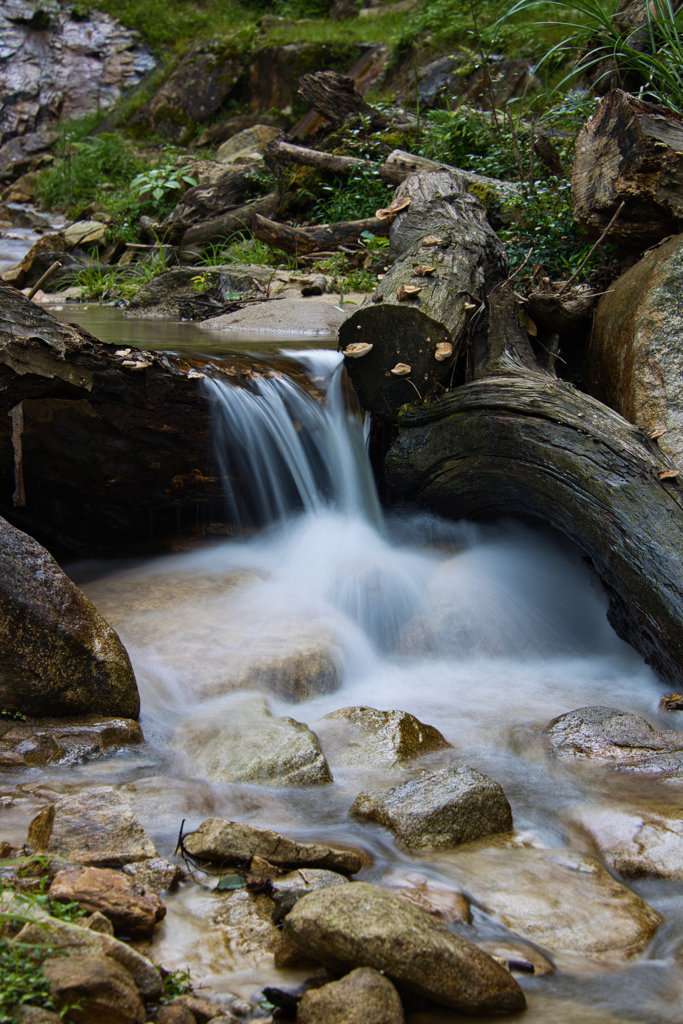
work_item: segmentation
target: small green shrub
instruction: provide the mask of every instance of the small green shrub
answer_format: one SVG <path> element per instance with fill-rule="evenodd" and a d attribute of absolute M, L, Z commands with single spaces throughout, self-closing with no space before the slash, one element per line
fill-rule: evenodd
<path fill-rule="evenodd" d="M 167 1003 L 180 996 L 192 992 L 191 974 L 189 969 L 170 971 L 161 968 L 160 971 L 162 977 L 163 995 L 162 1002 Z"/>
<path fill-rule="evenodd" d="M 359 169 L 346 176 L 337 176 L 333 184 L 321 186 L 322 195 L 311 209 L 311 219 L 317 223 L 333 223 L 341 221 L 356 220 L 374 216 L 376 209 L 386 207 L 391 199 L 391 192 L 376 170 Z"/>
<path fill-rule="evenodd" d="M 139 197 L 151 196 L 152 199 L 158 202 L 162 199 L 167 198 L 169 193 L 174 193 L 175 199 L 184 185 L 197 186 L 197 180 L 189 174 L 189 167 L 176 168 L 171 165 L 163 165 L 150 169 L 137 174 L 130 183 L 131 190 L 138 192 Z"/>

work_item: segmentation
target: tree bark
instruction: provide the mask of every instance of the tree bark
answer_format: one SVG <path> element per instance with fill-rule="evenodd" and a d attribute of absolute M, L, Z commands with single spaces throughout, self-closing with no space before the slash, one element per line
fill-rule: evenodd
<path fill-rule="evenodd" d="M 362 114 L 372 118 L 375 112 L 356 90 L 354 78 L 331 71 L 322 71 L 302 75 L 298 91 L 300 97 L 333 125 L 341 125 L 349 116 Z"/>
<path fill-rule="evenodd" d="M 293 228 L 287 225 L 270 220 L 264 216 L 257 215 L 254 220 L 253 227 L 254 236 L 272 247 L 288 253 L 299 255 L 317 251 L 325 251 L 345 245 L 355 245 L 364 231 L 368 231 L 375 235 L 388 235 L 391 222 L 373 217 L 360 220 L 313 226 L 306 228 Z"/>
<path fill-rule="evenodd" d="M 683 562 L 683 493 L 676 479 L 659 478 L 673 464 L 645 434 L 603 405 L 547 373 L 532 370 L 510 354 L 499 363 L 495 374 L 456 389 L 432 405 L 407 412 L 386 461 L 386 480 L 393 498 L 408 499 L 455 519 L 485 514 L 535 516 L 562 531 L 587 553 L 610 598 L 609 619 L 619 635 L 636 647 L 671 686 L 683 684 L 683 584 L 680 567 Z"/>
<path fill-rule="evenodd" d="M 613 90 L 604 97 L 593 116 L 579 133 L 576 144 L 576 156 L 572 176 L 572 192 L 575 217 L 591 238 L 598 238 L 605 231 L 621 202 L 626 204 L 605 240 L 630 249 L 644 249 L 683 228 L 683 122 L 674 115 L 636 99 L 620 90 Z"/>
<path fill-rule="evenodd" d="M 363 406 L 384 421 L 396 421 L 404 405 L 421 400 L 450 385 L 455 363 L 465 342 L 470 314 L 485 304 L 486 291 L 506 278 L 506 261 L 503 247 L 487 222 L 483 208 L 473 195 L 457 191 L 458 175 L 436 172 L 414 176 L 398 189 L 395 198 L 410 198 L 410 205 L 396 217 L 391 229 L 392 247 L 396 244 L 402 254 L 392 263 L 372 298 L 341 325 L 339 336 L 347 370 Z M 357 344 L 373 346 L 358 358 Z"/>

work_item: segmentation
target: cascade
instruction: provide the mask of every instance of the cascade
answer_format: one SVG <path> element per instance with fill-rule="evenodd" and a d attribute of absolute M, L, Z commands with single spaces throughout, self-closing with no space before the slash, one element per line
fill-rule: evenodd
<path fill-rule="evenodd" d="M 654 719 L 661 687 L 642 659 L 616 636 L 607 622 L 605 599 L 576 552 L 555 536 L 516 523 L 480 524 L 447 522 L 431 515 L 382 513 L 372 482 L 362 422 L 344 408 L 337 354 L 294 353 L 317 383 L 327 381 L 327 400 L 318 402 L 284 376 L 260 379 L 251 392 L 206 381 L 215 427 L 216 453 L 226 485 L 226 501 L 232 521 L 260 529 L 110 574 L 83 587 L 118 632 L 130 654 L 141 691 L 143 726 L 153 758 L 150 764 L 127 769 L 121 758 L 120 778 L 151 801 L 147 814 L 159 849 L 174 847 L 180 817 L 191 830 L 208 817 L 231 817 L 307 838 L 350 843 L 364 848 L 374 860 L 370 881 L 418 870 L 441 882 L 458 883 L 457 860 L 447 853 L 407 855 L 384 829 L 349 819 L 349 808 L 361 790 L 389 786 L 447 765 L 470 764 L 499 781 L 512 805 L 515 827 L 533 849 L 552 848 L 558 864 L 571 864 L 573 849 L 561 814 L 565 808 L 598 799 L 618 810 L 637 790 L 615 774 L 593 775 L 551 766 L 542 750 L 541 733 L 553 717 L 589 705 L 607 705 Z M 662 985 L 662 963 L 672 956 L 683 926 L 672 909 L 670 884 L 656 879 L 643 884 L 643 895 L 671 921 L 648 955 L 620 965 L 616 975 L 578 955 L 561 962 L 557 976 L 530 981 L 528 1024 L 613 1024 L 618 1020 L 676 1021 L 682 984 Z M 327 785 L 284 788 L 223 782 L 207 759 L 208 740 L 233 721 L 252 693 L 264 693 L 271 713 L 305 723 L 319 735 L 335 781 Z M 400 769 L 351 766 L 341 755 L 326 714 L 351 706 L 407 711 L 440 731 L 452 747 Z M 158 956 L 167 967 L 187 967 L 211 989 L 252 993 L 258 985 L 279 983 L 268 969 L 226 973 L 214 948 L 202 944 L 196 897 L 182 893 L 172 905 Z M 508 933 L 501 921 L 475 909 L 476 936 L 501 939 Z M 291 664 L 313 666 L 304 686 L 291 683 Z M 418 1018 L 446 1024 L 452 1014 Z"/>

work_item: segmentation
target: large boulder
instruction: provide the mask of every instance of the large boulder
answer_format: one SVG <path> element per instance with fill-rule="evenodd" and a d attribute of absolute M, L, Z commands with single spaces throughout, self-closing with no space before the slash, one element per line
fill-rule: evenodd
<path fill-rule="evenodd" d="M 63 718 L 33 719 L 29 722 L 21 720 L 10 720 L 0 721 L 0 767 L 34 767 L 57 763 L 64 764 L 73 763 L 94 756 L 98 756 L 128 746 L 144 742 L 144 736 L 138 723 L 130 719 L 87 716 L 75 719 Z"/>
<path fill-rule="evenodd" d="M 401 844 L 413 849 L 434 848 L 447 848 L 492 834 L 507 832 L 512 829 L 512 812 L 501 786 L 484 774 L 467 765 L 454 768 L 448 768 L 383 791 L 360 793 L 350 810 L 355 817 L 377 822 L 391 829 Z"/>
<path fill-rule="evenodd" d="M 84 594 L 67 578 L 51 555 L 34 540 L 4 520 L 0 520 L 0 703 L 4 709 L 30 716 L 59 716 L 79 714 L 109 715 L 137 719 L 140 707 L 137 685 L 127 653 L 113 629 L 107 624 Z"/>
<path fill-rule="evenodd" d="M 214 781 L 251 783 L 274 786 L 297 786 L 325 784 L 332 781 L 332 776 L 315 734 L 305 724 L 288 717 L 276 717 L 272 715 L 264 698 L 256 696 L 234 702 L 226 719 L 216 716 L 215 712 L 200 714 L 177 728 L 173 744 L 186 751 L 196 767 L 205 777 Z"/>
<path fill-rule="evenodd" d="M 587 350 L 585 376 L 593 395 L 648 433 L 662 432 L 658 444 L 679 466 L 683 468 L 683 350 L 680 340 L 683 329 L 683 307 L 679 299 L 683 286 L 683 235 L 677 235 L 653 250 L 618 279 L 601 298 L 598 306 L 591 343 Z"/>
<path fill-rule="evenodd" d="M 84 790 L 72 796 L 64 796 L 45 806 L 29 824 L 28 843 L 34 851 L 88 865 L 120 865 L 156 857 L 156 850 L 128 804 L 112 787 L 103 786 Z"/>
<path fill-rule="evenodd" d="M 590 852 L 599 854 L 613 870 L 626 877 L 638 877 L 649 876 L 682 880 L 683 876 L 683 814 L 680 809 L 664 805 L 646 804 L 622 807 L 599 802 L 570 807 L 561 817 L 575 841 Z"/>
<path fill-rule="evenodd" d="M 517 983 L 505 969 L 471 943 L 457 936 L 430 916 L 401 897 L 378 886 L 364 882 L 309 893 L 298 901 L 285 919 L 284 929 L 297 944 L 334 971 L 342 973 L 357 967 L 370 967 L 383 972 L 401 991 L 422 996 L 463 1013 L 517 1012 L 525 1008 L 525 997 Z"/>

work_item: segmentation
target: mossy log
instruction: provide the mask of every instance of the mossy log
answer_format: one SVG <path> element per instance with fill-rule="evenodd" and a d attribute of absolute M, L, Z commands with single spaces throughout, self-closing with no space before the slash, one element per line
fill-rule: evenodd
<path fill-rule="evenodd" d="M 207 523 L 222 519 L 224 508 L 222 479 L 213 459 L 210 438 L 210 409 L 201 385 L 206 374 L 247 388 L 256 375 L 273 373 L 272 367 L 247 357 L 217 362 L 196 360 L 102 344 L 86 332 L 62 322 L 9 286 L 0 284 L 0 514 L 55 552 L 85 555 L 126 548 L 146 551 L 167 546 L 181 532 L 201 532 Z"/>
<path fill-rule="evenodd" d="M 575 161 L 572 176 L 573 207 L 576 218 L 591 238 L 599 238 L 605 231 L 623 201 L 624 205 L 605 240 L 627 248 L 641 250 L 683 229 L 683 124 L 680 117 L 616 89 L 608 93 L 577 137 Z"/>
<path fill-rule="evenodd" d="M 537 517 L 568 535 L 588 555 L 610 598 L 609 619 L 618 634 L 640 651 L 670 686 L 683 685 L 683 492 L 677 479 L 668 476 L 673 464 L 643 432 L 600 403 L 549 374 L 529 368 L 510 352 L 503 354 L 492 374 L 460 387 L 428 406 L 408 411 L 401 419 L 401 430 L 386 458 L 386 480 L 391 494 L 455 519 L 487 515 Z"/>
<path fill-rule="evenodd" d="M 411 204 L 397 216 L 391 231 L 405 251 L 390 267 L 372 297 L 340 326 L 339 338 L 347 369 L 362 406 L 383 420 L 396 421 L 403 405 L 430 396 L 450 383 L 454 366 L 464 342 L 471 313 L 485 304 L 486 291 L 505 278 L 506 262 L 503 247 L 488 224 L 482 205 L 470 194 L 455 191 L 450 176 L 438 173 L 414 176 L 402 187 Z"/>

